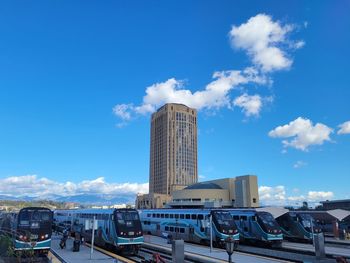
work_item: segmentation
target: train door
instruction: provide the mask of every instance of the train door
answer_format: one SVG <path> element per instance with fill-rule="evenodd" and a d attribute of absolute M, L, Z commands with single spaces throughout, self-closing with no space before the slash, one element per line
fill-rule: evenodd
<path fill-rule="evenodd" d="M 243 215 L 241 216 L 240 217 L 240 227 L 242 231 L 244 238 L 248 238 L 250 237 L 249 230 L 249 224 L 248 217 L 244 215 Z"/>
<path fill-rule="evenodd" d="M 156 234 L 157 236 L 161 236 L 161 233 L 160 224 L 158 221 L 156 224 Z"/>

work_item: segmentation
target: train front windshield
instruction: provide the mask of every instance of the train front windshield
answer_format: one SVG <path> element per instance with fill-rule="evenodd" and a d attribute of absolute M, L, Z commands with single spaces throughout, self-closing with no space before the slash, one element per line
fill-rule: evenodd
<path fill-rule="evenodd" d="M 220 232 L 227 234 L 234 234 L 238 232 L 237 228 L 232 217 L 229 212 L 220 211 L 217 211 L 213 212 L 213 219 L 216 226 Z"/>
<path fill-rule="evenodd" d="M 140 219 L 137 211 L 135 210 L 127 211 L 129 210 L 117 210 L 115 213 L 115 218 L 117 226 L 117 233 L 119 236 L 132 237 L 136 236 L 140 236 L 142 235 L 142 231 Z"/>
<path fill-rule="evenodd" d="M 40 223 L 44 223 L 51 222 L 52 218 L 52 212 L 47 210 L 29 209 L 23 209 L 25 210 L 21 210 L 18 216 L 18 220 L 19 226 L 28 226 L 32 228 L 40 227 Z"/>
<path fill-rule="evenodd" d="M 258 218 L 258 222 L 262 228 L 263 229 L 267 232 L 269 233 L 280 234 L 281 232 L 279 225 L 277 223 L 273 217 L 270 213 L 262 212 L 258 212 L 260 213 L 257 213 Z"/>
<path fill-rule="evenodd" d="M 300 222 L 305 229 L 310 232 L 314 231 L 315 232 L 321 232 L 321 227 L 319 226 L 311 215 L 307 214 L 300 213 L 299 215 L 298 213 L 298 218 Z"/>

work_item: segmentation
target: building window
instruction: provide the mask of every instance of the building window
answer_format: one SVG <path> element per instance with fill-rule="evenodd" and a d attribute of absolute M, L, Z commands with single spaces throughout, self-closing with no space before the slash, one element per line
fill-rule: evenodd
<path fill-rule="evenodd" d="M 253 203 L 256 203 L 256 198 L 253 198 Z"/>

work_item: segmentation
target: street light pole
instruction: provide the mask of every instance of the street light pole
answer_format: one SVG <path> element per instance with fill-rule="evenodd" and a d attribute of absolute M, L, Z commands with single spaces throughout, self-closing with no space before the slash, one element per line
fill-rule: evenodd
<path fill-rule="evenodd" d="M 212 215 L 210 215 L 210 254 L 212 252 L 213 244 L 212 229 Z"/>
<path fill-rule="evenodd" d="M 225 245 L 226 251 L 229 257 L 228 260 L 229 263 L 232 263 L 232 255 L 234 251 L 235 246 L 235 242 L 233 238 L 230 235 L 225 241 Z"/>

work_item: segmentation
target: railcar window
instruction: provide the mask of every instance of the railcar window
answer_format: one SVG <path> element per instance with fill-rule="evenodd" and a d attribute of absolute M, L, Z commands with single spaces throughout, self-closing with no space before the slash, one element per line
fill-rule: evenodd
<path fill-rule="evenodd" d="M 179 228 L 177 227 L 175 227 L 175 232 L 179 232 Z"/>
<path fill-rule="evenodd" d="M 174 227 L 170 227 L 170 232 L 174 232 Z"/>
<path fill-rule="evenodd" d="M 160 214 L 157 214 L 157 218 L 160 218 Z"/>
<path fill-rule="evenodd" d="M 164 214 L 161 214 L 161 218 L 164 218 Z"/>
<path fill-rule="evenodd" d="M 239 216 L 235 215 L 233 217 L 234 220 L 239 220 Z"/>
<path fill-rule="evenodd" d="M 180 228 L 180 233 L 185 233 L 185 229 L 184 228 Z"/>
<path fill-rule="evenodd" d="M 241 216 L 241 218 L 240 216 L 241 220 L 246 221 L 247 220 L 247 216 Z"/>
<path fill-rule="evenodd" d="M 174 215 L 172 214 L 170 214 L 170 218 L 174 218 Z"/>
<path fill-rule="evenodd" d="M 202 214 L 199 214 L 198 217 L 199 220 L 203 220 L 203 218 L 204 218 Z"/>
<path fill-rule="evenodd" d="M 180 214 L 180 219 L 184 219 L 184 214 Z"/>
<path fill-rule="evenodd" d="M 175 219 L 178 219 L 179 217 L 179 215 L 177 214 L 175 214 Z"/>
<path fill-rule="evenodd" d="M 197 219 L 197 215 L 196 214 L 192 214 L 191 217 L 192 220 L 196 220 Z"/>
<path fill-rule="evenodd" d="M 186 219 L 190 219 L 190 214 L 186 214 Z"/>
<path fill-rule="evenodd" d="M 41 212 L 41 220 L 45 221 L 49 221 L 50 219 L 50 213 L 48 212 Z"/>
<path fill-rule="evenodd" d="M 147 217 L 151 217 L 151 214 L 147 214 Z"/>
<path fill-rule="evenodd" d="M 165 218 L 169 218 L 169 214 L 165 214 Z"/>
<path fill-rule="evenodd" d="M 165 231 L 169 231 L 169 227 L 167 226 L 165 226 Z"/>
<path fill-rule="evenodd" d="M 34 211 L 32 214 L 32 218 L 30 219 L 35 220 L 40 220 L 40 213 L 38 211 Z"/>

